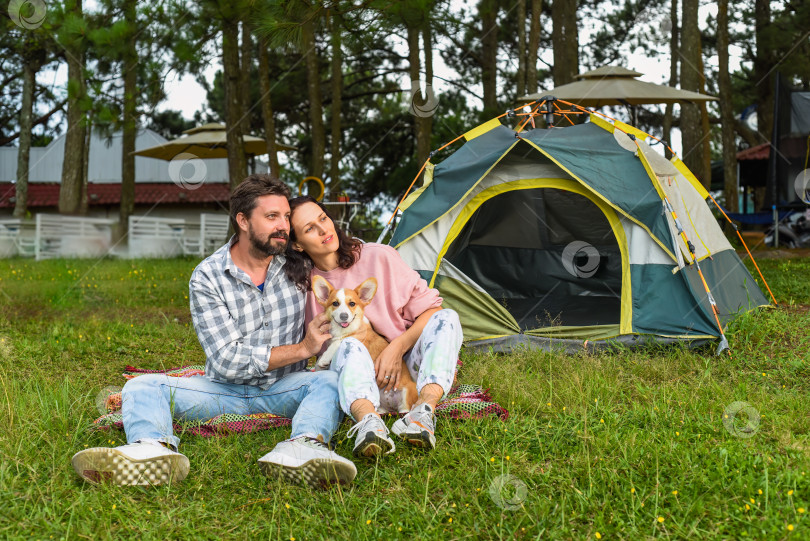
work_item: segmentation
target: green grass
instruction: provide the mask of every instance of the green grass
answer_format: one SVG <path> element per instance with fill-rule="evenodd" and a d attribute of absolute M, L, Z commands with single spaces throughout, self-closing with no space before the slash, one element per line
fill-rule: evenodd
<path fill-rule="evenodd" d="M 128 364 L 158 369 L 203 361 L 188 315 L 187 281 L 196 261 L 34 261 L 0 260 L 0 538 L 116 538 L 417 539 L 567 539 L 683 537 L 810 539 L 810 372 L 807 355 L 810 348 L 810 259 L 764 260 L 759 263 L 782 307 L 744 315 L 727 329 L 733 355 L 715 357 L 712 348 L 694 351 L 672 348 L 565 356 L 524 350 L 508 356 L 463 353 L 460 381 L 489 387 L 495 399 L 510 410 L 509 420 L 439 422 L 439 447 L 429 454 L 400 445 L 395 455 L 373 462 L 358 462 L 358 477 L 350 488 L 316 492 L 263 477 L 255 461 L 288 435 L 289 428 L 215 439 L 186 436 L 181 449 L 192 464 L 187 480 L 169 487 L 131 488 L 86 485 L 72 472 L 70 456 L 88 446 L 124 444 L 122 432 L 98 433 L 87 429 L 98 414 L 95 398 L 106 385 L 123 385 L 122 368 Z M 734 401 L 746 401 L 762 414 L 760 429 L 747 439 L 731 435 L 723 425 L 723 410 Z M 338 434 L 339 453 L 351 455 L 344 424 Z M 489 490 L 501 475 L 510 476 L 498 499 Z M 498 507 L 495 500 L 520 503 Z"/>

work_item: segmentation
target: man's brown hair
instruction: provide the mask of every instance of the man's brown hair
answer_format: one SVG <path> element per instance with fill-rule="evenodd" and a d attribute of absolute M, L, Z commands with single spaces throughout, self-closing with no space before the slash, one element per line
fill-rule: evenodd
<path fill-rule="evenodd" d="M 274 175 L 270 174 L 252 174 L 244 179 L 233 191 L 230 197 L 230 218 L 234 232 L 238 233 L 239 229 L 236 217 L 240 212 L 249 218 L 253 210 L 257 205 L 257 199 L 262 196 L 269 195 L 279 195 L 289 199 L 291 192 L 290 188 Z"/>

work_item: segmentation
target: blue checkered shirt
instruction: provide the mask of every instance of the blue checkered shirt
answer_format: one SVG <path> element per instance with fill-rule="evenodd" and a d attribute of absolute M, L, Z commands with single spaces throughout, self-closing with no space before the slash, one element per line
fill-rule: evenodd
<path fill-rule="evenodd" d="M 236 266 L 231 257 L 230 247 L 236 240 L 235 235 L 229 242 L 199 264 L 192 274 L 190 281 L 190 306 L 193 324 L 206 357 L 205 374 L 211 381 L 258 386 L 265 389 L 285 375 L 305 369 L 307 359 L 267 372 L 270 354 L 273 346 L 296 344 L 302 340 L 304 333 L 304 317 L 305 295 L 287 278 L 282 268 L 286 258 L 282 256 L 274 256 L 268 268 L 263 291 L 258 290 L 246 272 Z"/>

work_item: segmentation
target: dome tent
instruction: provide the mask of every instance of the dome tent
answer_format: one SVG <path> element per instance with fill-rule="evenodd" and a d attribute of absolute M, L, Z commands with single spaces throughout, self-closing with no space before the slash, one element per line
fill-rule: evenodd
<path fill-rule="evenodd" d="M 522 342 L 541 347 L 574 349 L 607 345 L 681 341 L 696 343 L 721 338 L 720 350 L 727 346 L 721 328 L 737 314 L 769 303 L 723 234 L 706 204 L 707 192 L 677 157 L 667 161 L 644 142 L 648 134 L 617 121 L 613 124 L 592 113 L 589 122 L 569 127 L 512 131 L 496 118 L 464 134 L 465 144 L 437 166 L 427 162 L 423 185 L 401 203 L 402 217 L 390 242 L 410 265 L 441 292 L 445 306 L 460 313 L 466 344 L 506 349 Z"/>

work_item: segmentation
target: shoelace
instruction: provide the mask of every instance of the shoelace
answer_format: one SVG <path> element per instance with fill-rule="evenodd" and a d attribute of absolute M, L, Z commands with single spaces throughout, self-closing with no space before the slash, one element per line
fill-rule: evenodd
<path fill-rule="evenodd" d="M 315 448 L 330 450 L 329 446 L 325 443 L 320 440 L 321 439 L 313 438 L 308 436 L 304 436 L 300 438 L 295 438 L 302 442 L 302 443 L 311 447 L 317 447 Z"/>
<path fill-rule="evenodd" d="M 361 429 L 365 429 L 366 425 L 370 423 L 374 423 L 380 418 L 373 415 L 369 414 L 360 421 L 350 428 L 347 434 L 348 437 L 352 437 L 358 433 Z"/>

